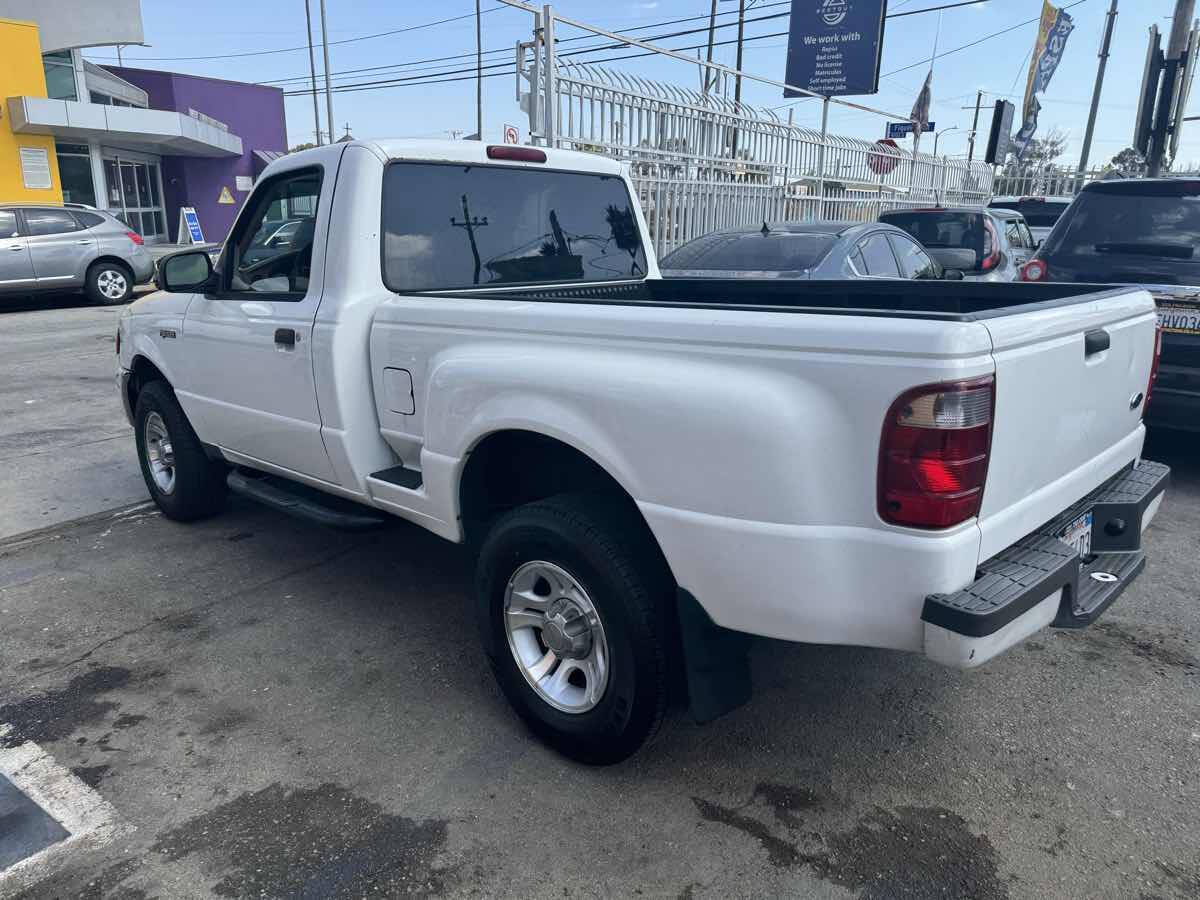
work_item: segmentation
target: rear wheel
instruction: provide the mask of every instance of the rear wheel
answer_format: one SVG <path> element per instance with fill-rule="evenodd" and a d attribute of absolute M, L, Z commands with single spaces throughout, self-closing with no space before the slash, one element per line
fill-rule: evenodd
<path fill-rule="evenodd" d="M 169 386 L 160 380 L 146 384 L 138 396 L 135 414 L 135 437 L 144 480 L 152 498 L 166 516 L 179 521 L 190 521 L 214 514 L 224 506 L 226 491 L 226 466 L 208 457 Z"/>
<path fill-rule="evenodd" d="M 667 622 L 669 579 L 656 553 L 640 538 L 643 530 L 630 513 L 600 497 L 560 496 L 519 507 L 497 521 L 482 544 L 478 574 L 478 614 L 484 645 L 499 683 L 511 705 L 536 734 L 564 755 L 590 764 L 609 764 L 625 759 L 655 734 L 663 719 L 668 697 Z"/>
<path fill-rule="evenodd" d="M 87 271 L 85 285 L 86 293 L 92 301 L 102 305 L 113 305 L 127 302 L 133 293 L 133 273 L 123 264 L 112 261 L 100 261 L 92 265 Z"/>

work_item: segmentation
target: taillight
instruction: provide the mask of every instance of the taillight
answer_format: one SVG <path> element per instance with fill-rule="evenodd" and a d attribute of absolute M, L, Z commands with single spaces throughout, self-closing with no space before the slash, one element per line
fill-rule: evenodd
<path fill-rule="evenodd" d="M 128 238 L 136 245 L 144 245 L 144 241 L 141 235 L 133 231 L 127 231 L 126 233 Z"/>
<path fill-rule="evenodd" d="M 1145 412 L 1149 406 L 1151 400 L 1152 394 L 1158 375 L 1160 359 L 1161 355 L 1163 331 L 1161 326 L 1156 326 L 1155 337 L 1155 342 L 1152 363 L 1150 374 L 1142 407 L 1144 418 Z"/>
<path fill-rule="evenodd" d="M 996 267 L 1000 262 L 1001 258 L 999 238 L 994 226 L 990 220 L 985 217 L 984 222 L 985 229 L 984 258 L 980 265 L 981 271 L 987 272 Z"/>
<path fill-rule="evenodd" d="M 883 426 L 878 477 L 878 511 L 883 521 L 918 528 L 948 528 L 979 514 L 988 467 L 995 396 L 994 376 L 979 379 L 922 386 L 905 392 L 891 405 Z"/>
<path fill-rule="evenodd" d="M 1020 272 L 1020 277 L 1023 282 L 1037 282 L 1045 280 L 1048 275 L 1048 267 L 1044 260 L 1034 258 L 1026 263 L 1022 268 Z"/>

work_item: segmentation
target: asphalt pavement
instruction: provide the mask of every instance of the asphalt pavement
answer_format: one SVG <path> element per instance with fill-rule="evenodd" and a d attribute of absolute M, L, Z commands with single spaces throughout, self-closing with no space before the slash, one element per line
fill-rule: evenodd
<path fill-rule="evenodd" d="M 103 837 L 68 845 L 41 865 L 0 873 L 0 896 L 51 898 L 450 896 L 612 897 L 1196 898 L 1200 884 L 1200 439 L 1157 435 L 1146 452 L 1175 466 L 1175 481 L 1147 540 L 1150 567 L 1098 624 L 1082 632 L 1045 632 L 981 671 L 960 674 L 899 652 L 758 642 L 752 655 L 756 694 L 751 704 L 703 728 L 676 711 L 657 741 L 626 764 L 595 770 L 564 761 L 532 739 L 504 704 L 477 644 L 469 607 L 472 563 L 463 550 L 405 523 L 368 535 L 333 532 L 236 500 L 221 517 L 185 527 L 131 505 L 146 498 L 111 380 L 113 311 L 65 309 L 0 315 L 0 499 L 0 755 L 33 745 L 94 792 L 112 817 Z"/>

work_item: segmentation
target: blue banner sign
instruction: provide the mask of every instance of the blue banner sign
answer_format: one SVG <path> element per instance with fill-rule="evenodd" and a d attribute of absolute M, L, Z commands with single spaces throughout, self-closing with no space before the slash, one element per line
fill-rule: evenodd
<path fill-rule="evenodd" d="M 789 84 L 825 96 L 873 94 L 877 92 L 886 0 L 792 0 L 785 81 Z M 785 88 L 784 97 L 806 96 L 798 91 Z"/>
<path fill-rule="evenodd" d="M 889 122 L 887 125 L 887 132 L 886 137 L 893 139 L 901 139 L 910 135 L 914 131 L 914 126 L 912 122 Z M 931 133 L 935 131 L 936 122 L 928 122 L 923 130 L 923 133 Z"/>

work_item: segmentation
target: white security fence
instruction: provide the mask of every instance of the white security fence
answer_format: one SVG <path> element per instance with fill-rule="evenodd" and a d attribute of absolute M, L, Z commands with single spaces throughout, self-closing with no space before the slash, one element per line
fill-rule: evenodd
<path fill-rule="evenodd" d="M 870 142 L 802 128 L 771 113 L 717 95 L 650 80 L 599 66 L 571 62 L 546 52 L 540 40 L 518 48 L 518 92 L 529 115 L 529 134 L 540 144 L 599 153 L 627 163 L 659 255 L 714 229 L 767 222 L 810 220 L 870 221 L 886 209 L 933 204 L 985 204 L 992 194 L 992 166 L 882 148 Z M 523 49 L 535 50 L 527 63 Z"/>

